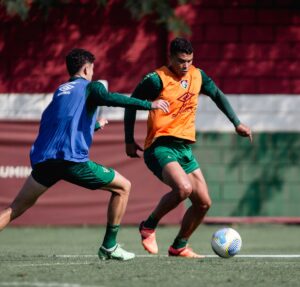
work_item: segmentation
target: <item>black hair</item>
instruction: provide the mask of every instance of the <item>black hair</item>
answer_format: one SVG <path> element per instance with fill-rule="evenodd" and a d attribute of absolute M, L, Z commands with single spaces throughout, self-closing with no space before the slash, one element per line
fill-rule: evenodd
<path fill-rule="evenodd" d="M 191 42 L 184 38 L 180 38 L 178 37 L 171 41 L 170 46 L 170 55 L 176 55 L 177 53 L 181 53 L 192 54 L 193 52 L 193 48 Z"/>
<path fill-rule="evenodd" d="M 86 50 L 78 48 L 74 48 L 67 54 L 66 59 L 66 64 L 68 72 L 70 76 L 74 76 L 82 67 L 84 64 L 88 63 L 92 63 L 95 61 L 95 57 L 93 54 Z"/>

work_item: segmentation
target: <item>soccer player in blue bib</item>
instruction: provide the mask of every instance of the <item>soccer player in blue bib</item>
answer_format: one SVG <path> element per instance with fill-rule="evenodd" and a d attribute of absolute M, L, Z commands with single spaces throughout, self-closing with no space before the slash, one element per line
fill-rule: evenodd
<path fill-rule="evenodd" d="M 39 132 L 30 152 L 30 157 L 32 168 L 32 172 L 11 205 L 0 213 L 0 231 L 13 220 L 30 208 L 45 191 L 59 181 L 63 180 L 92 190 L 101 189 L 111 192 L 111 196 L 108 206 L 108 214 L 106 231 L 103 242 L 98 251 L 98 255 L 101 260 L 113 259 L 122 260 L 129 260 L 135 257 L 134 253 L 129 252 L 120 247 L 116 239 L 120 224 L 126 208 L 131 186 L 130 182 L 115 170 L 97 163 L 89 159 L 89 150 L 92 143 L 94 131 L 103 127 L 107 122 L 104 118 L 97 122 L 97 110 L 99 106 L 105 106 L 124 107 L 143 110 L 160 109 L 168 113 L 168 102 L 161 100 L 152 102 L 127 97 L 118 93 L 109 93 L 99 81 L 92 81 L 95 57 L 92 53 L 83 49 L 73 49 L 66 57 L 66 65 L 70 77 L 69 81 L 59 86 L 55 92 L 52 100 L 42 115 Z"/>

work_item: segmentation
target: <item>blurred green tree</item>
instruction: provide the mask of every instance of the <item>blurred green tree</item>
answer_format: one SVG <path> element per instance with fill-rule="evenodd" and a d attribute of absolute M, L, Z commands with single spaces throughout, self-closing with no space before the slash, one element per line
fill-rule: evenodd
<path fill-rule="evenodd" d="M 133 18 L 138 21 L 147 16 L 154 16 L 157 25 L 161 25 L 168 31 L 174 33 L 176 36 L 185 34 L 186 35 L 190 35 L 190 28 L 184 20 L 175 14 L 175 7 L 193 2 L 193 0 L 150 0 L 144 1 L 128 0 L 124 0 L 123 5 L 125 9 L 129 10 Z M 73 2 L 70 0 L 0 0 L 0 5 L 6 7 L 6 10 L 9 15 L 18 15 L 24 22 L 29 16 L 30 10 L 35 6 L 46 13 L 52 8 L 61 5 L 68 5 Z M 104 8 L 108 4 L 109 0 L 90 0 L 96 2 L 98 6 Z"/>

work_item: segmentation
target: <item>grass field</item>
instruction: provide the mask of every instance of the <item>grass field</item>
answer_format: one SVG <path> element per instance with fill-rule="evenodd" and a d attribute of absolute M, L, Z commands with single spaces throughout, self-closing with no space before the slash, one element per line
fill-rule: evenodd
<path fill-rule="evenodd" d="M 205 225 L 200 227 L 192 237 L 190 243 L 194 250 L 209 256 L 203 259 L 170 258 L 166 256 L 168 247 L 177 231 L 177 227 L 159 227 L 157 236 L 160 252 L 158 256 L 150 256 L 141 248 L 137 227 L 123 227 L 120 232 L 119 239 L 125 249 L 133 251 L 137 254 L 137 258 L 129 262 L 122 262 L 112 261 L 100 262 L 96 256 L 97 251 L 104 233 L 104 227 L 52 228 L 8 228 L 0 234 L 0 286 L 64 287 L 104 287 L 126 286 L 135 287 L 160 286 L 164 287 L 187 286 L 256 286 L 300 286 L 300 227 L 283 225 L 241 225 L 233 226 L 242 235 L 243 245 L 240 255 L 230 259 L 222 259 L 214 255 L 210 247 L 210 236 L 221 226 Z"/>

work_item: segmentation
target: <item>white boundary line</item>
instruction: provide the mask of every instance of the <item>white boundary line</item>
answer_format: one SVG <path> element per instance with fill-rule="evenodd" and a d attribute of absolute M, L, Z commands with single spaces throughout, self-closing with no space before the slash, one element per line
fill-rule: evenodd
<path fill-rule="evenodd" d="M 78 265 L 89 265 L 101 262 L 102 261 L 97 260 L 96 261 L 92 261 L 70 262 L 69 261 L 63 262 L 41 263 L 21 263 L 13 264 L 14 267 L 44 267 L 55 266 Z M 300 258 L 300 254 L 246 254 L 244 255 L 236 255 L 235 258 Z M 99 257 L 96 255 L 68 255 L 64 254 L 62 255 L 58 255 L 48 256 L 48 258 L 55 258 L 60 259 L 58 258 L 70 259 L 91 258 L 95 259 Z M 149 255 L 136 255 L 137 258 L 163 258 L 170 257 L 167 255 L 153 255 L 147 254 Z M 78 287 L 75 285 L 49 285 L 49 287 L 67 287 L 71 286 Z M 212 255 L 208 254 L 210 255 L 205 255 L 206 258 L 219 258 L 217 255 Z M 48 285 L 31 285 L 34 286 L 43 286 L 48 287 Z M 2 284 L 0 281 L 0 286 L 7 286 Z M 80 285 L 79 285 L 77 286 L 82 287 Z"/>
<path fill-rule="evenodd" d="M 99 286 L 83 285 L 76 283 L 69 283 L 47 282 L 20 282 L 14 281 L 16 282 L 0 282 L 0 286 L 10 286 L 10 287 L 14 286 L 18 287 L 19 286 L 42 287 L 105 287 L 103 286 Z M 243 255 L 237 255 L 234 257 L 243 258 L 300 258 L 300 254 L 247 254 Z M 88 265 L 94 262 L 82 261 L 84 262 L 65 262 L 47 263 L 25 264 L 17 264 L 13 267 L 29 267 L 48 266 L 71 265 Z M 68 259 L 73 258 L 97 258 L 97 255 L 72 255 L 63 254 L 59 255 L 52 255 L 47 258 L 64 258 Z M 137 258 L 164 258 L 169 257 L 166 255 L 136 255 Z M 208 258 L 214 258 L 219 257 L 216 255 L 204 255 Z"/>
<path fill-rule="evenodd" d="M 234 257 L 243 258 L 300 258 L 300 254 L 247 254 L 243 255 L 237 255 Z M 59 258 L 97 258 L 97 255 L 53 255 L 48 257 Z M 154 255 L 146 254 L 144 255 L 136 255 L 137 258 L 161 258 L 168 257 L 168 255 Z M 215 255 L 204 255 L 205 257 L 210 258 L 216 258 L 219 256 Z"/>
<path fill-rule="evenodd" d="M 19 286 L 42 287 L 97 287 L 89 285 L 89 286 L 85 285 L 70 283 L 46 282 L 0 282 L 0 286 Z M 247 254 L 243 255 L 237 255 L 234 257 L 241 258 L 300 258 L 300 254 Z M 13 265 L 16 267 L 29 267 L 48 266 L 71 265 L 88 265 L 93 262 L 82 261 L 84 262 L 67 262 L 47 263 L 25 264 L 19 264 Z M 63 258 L 70 259 L 79 258 L 77 259 L 84 258 L 97 258 L 97 255 L 72 255 L 63 254 L 57 255 L 48 256 L 48 258 Z M 169 257 L 166 255 L 136 255 L 137 258 L 164 258 Z M 208 258 L 217 258 L 217 255 L 204 255 Z M 105 287 L 103 286 L 96 286 L 98 287 Z"/>
<path fill-rule="evenodd" d="M 93 264 L 93 262 L 89 262 L 85 261 L 86 262 L 64 262 L 46 263 L 39 263 L 17 264 L 12 266 L 17 267 L 35 267 L 52 266 L 56 266 L 73 265 L 88 265 Z"/>
<path fill-rule="evenodd" d="M 19 263 L 12 265 L 15 267 L 32 267 L 53 266 L 76 265 L 89 265 L 95 263 L 102 262 L 97 260 L 98 261 L 94 261 L 68 262 L 69 261 L 63 262 L 41 263 Z M 236 255 L 235 258 L 300 258 L 300 254 L 248 254 L 250 255 L 244 254 L 246 255 Z M 96 255 L 51 255 L 53 256 L 48 256 L 48 258 L 61 259 L 68 259 L 93 258 L 95 259 L 99 257 Z M 166 258 L 169 256 L 167 255 L 136 255 L 137 258 Z M 220 258 L 216 255 L 205 255 L 206 258 Z M 2 283 L 0 281 L 0 287 Z"/>
<path fill-rule="evenodd" d="M 12 282 L 0 282 L 0 286 L 10 286 L 8 287 L 16 286 L 20 286 L 39 287 L 105 287 L 102 285 L 83 285 L 76 283 L 68 283 L 50 282 L 22 282 L 14 281 Z"/>

